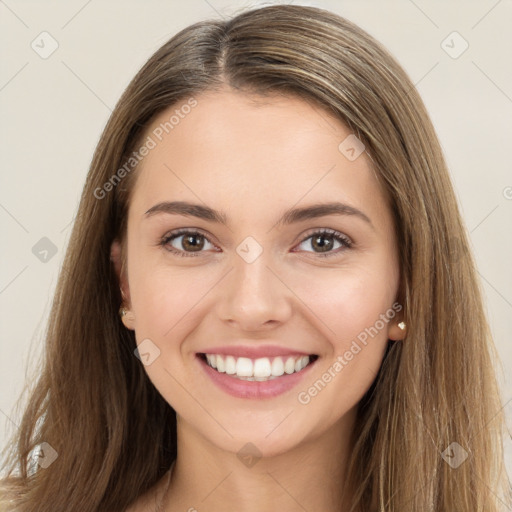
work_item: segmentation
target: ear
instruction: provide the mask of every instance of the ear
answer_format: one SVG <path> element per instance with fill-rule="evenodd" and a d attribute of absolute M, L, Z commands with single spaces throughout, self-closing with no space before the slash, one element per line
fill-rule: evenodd
<path fill-rule="evenodd" d="M 131 311 L 131 302 L 129 286 L 122 250 L 121 243 L 117 239 L 113 241 L 111 246 L 110 259 L 114 266 L 114 268 L 118 281 L 123 301 L 123 306 L 127 311 L 126 315 L 122 316 L 122 320 L 125 326 L 130 329 L 134 330 L 134 315 Z"/>
<path fill-rule="evenodd" d="M 398 340 L 403 340 L 406 336 L 407 328 L 401 317 L 402 316 L 398 316 L 389 322 L 388 327 L 388 331 L 387 335 L 389 339 L 397 341 Z"/>

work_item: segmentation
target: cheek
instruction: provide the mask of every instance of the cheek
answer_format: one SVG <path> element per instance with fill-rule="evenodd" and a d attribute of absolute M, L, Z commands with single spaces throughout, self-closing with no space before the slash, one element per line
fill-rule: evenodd
<path fill-rule="evenodd" d="M 374 326 L 379 319 L 392 306 L 396 291 L 396 280 L 392 271 L 383 272 L 378 268 L 364 268 L 336 269 L 316 273 L 314 277 L 301 284 L 297 282 L 294 287 L 299 297 L 305 297 L 305 303 L 311 311 L 317 318 L 315 325 L 323 325 L 322 331 L 331 342 L 337 351 L 346 349 L 346 344 L 370 327 Z M 387 329 L 387 323 L 378 322 L 377 326 L 385 338 Z"/>
<path fill-rule="evenodd" d="M 327 351 L 313 375 L 303 384 L 298 392 L 297 400 L 302 411 L 309 416 L 322 419 L 317 428 L 323 428 L 332 424 L 357 405 L 374 381 L 381 366 L 388 341 L 387 334 L 387 322 L 395 316 L 385 288 L 369 288 L 365 282 L 346 280 L 344 289 L 318 295 L 315 299 L 318 315 L 327 326 L 324 330 L 327 343 L 323 344 Z"/>
<path fill-rule="evenodd" d="M 315 399 L 316 403 L 335 403 L 339 406 L 332 409 L 332 415 L 340 414 L 349 406 L 356 404 L 371 385 L 381 366 L 388 340 L 388 326 L 397 312 L 393 308 L 397 282 L 393 267 L 386 268 L 386 272 L 377 266 L 370 270 L 366 268 L 337 270 L 326 276 L 311 279 L 298 295 L 308 297 L 306 304 L 318 319 L 312 320 L 328 342 L 323 344 L 325 357 L 310 383 L 313 387 L 309 395 L 308 388 L 302 390 L 306 392 L 305 401 L 321 394 L 321 398 Z M 319 380 L 327 384 L 324 389 Z M 337 397 L 345 397 L 340 401 Z"/>
<path fill-rule="evenodd" d="M 157 342 L 163 350 L 178 348 L 177 344 L 169 342 L 174 339 L 179 339 L 190 330 L 194 328 L 194 324 L 200 321 L 198 315 L 204 313 L 204 308 L 209 302 L 209 291 L 214 291 L 219 278 L 214 269 L 200 268 L 173 268 L 160 262 L 146 262 L 142 265 L 136 265 L 136 261 L 132 259 L 133 267 L 130 284 L 132 303 L 136 318 L 136 329 L 137 339 L 149 337 Z"/>

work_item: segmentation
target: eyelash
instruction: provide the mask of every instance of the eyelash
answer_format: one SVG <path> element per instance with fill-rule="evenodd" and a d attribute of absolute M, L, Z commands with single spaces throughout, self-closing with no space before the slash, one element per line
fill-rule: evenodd
<path fill-rule="evenodd" d="M 195 235 L 199 235 L 211 243 L 208 237 L 199 231 L 184 228 L 179 230 L 174 231 L 166 235 L 160 240 L 159 245 L 166 249 L 168 251 L 182 257 L 193 257 L 197 256 L 204 251 L 189 252 L 178 250 L 171 246 L 166 247 L 171 241 L 184 234 Z M 335 240 L 339 242 L 347 249 L 353 248 L 353 242 L 348 237 L 337 231 L 325 228 L 308 234 L 298 245 L 300 245 L 309 239 L 319 235 L 331 235 Z M 339 250 L 335 252 L 331 251 L 324 253 L 312 253 L 324 258 L 332 257 L 344 251 Z"/>

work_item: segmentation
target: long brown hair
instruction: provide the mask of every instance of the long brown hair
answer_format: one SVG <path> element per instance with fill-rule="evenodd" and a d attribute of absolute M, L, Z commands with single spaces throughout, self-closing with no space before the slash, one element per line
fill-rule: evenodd
<path fill-rule="evenodd" d="M 467 238 L 440 145 L 421 98 L 403 69 L 377 41 L 351 22 L 325 10 L 310 7 L 283 5 L 252 9 L 226 21 L 203 21 L 184 29 L 158 50 L 135 76 L 117 104 L 97 146 L 86 182 L 58 283 L 46 333 L 46 350 L 42 370 L 6 459 L 2 510 L 53 512 L 122 511 L 164 474 L 176 456 L 176 414 L 154 387 L 133 352 L 136 346 L 133 332 L 125 329 L 117 314 L 121 300 L 117 278 L 109 257 L 112 240 L 125 237 L 127 210 L 136 172 L 136 166 L 111 187 L 104 187 L 132 155 L 151 120 L 165 108 L 225 85 L 256 94 L 291 94 L 317 104 L 346 124 L 362 141 L 390 201 L 398 239 L 401 278 L 400 291 L 408 331 L 406 340 L 390 344 L 377 379 L 361 401 L 350 462 L 348 483 L 354 491 L 353 511 L 497 512 L 506 493 L 507 477 L 503 462 L 502 433 L 504 422 L 494 367 L 497 358 L 483 310 L 481 294 Z M 48 443 L 59 455 L 50 467 L 30 472 L 30 455 L 40 443 Z M 467 458 L 456 468 L 447 462 L 456 450 Z"/>

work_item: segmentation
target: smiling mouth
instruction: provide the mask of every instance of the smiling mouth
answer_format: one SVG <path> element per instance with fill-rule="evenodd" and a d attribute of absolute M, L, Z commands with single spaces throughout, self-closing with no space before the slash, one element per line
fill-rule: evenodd
<path fill-rule="evenodd" d="M 218 372 L 223 373 L 236 379 L 261 382 L 270 380 L 300 372 L 305 368 L 313 363 L 318 359 L 318 355 L 313 354 L 302 356 L 286 356 L 266 357 L 254 359 L 229 355 L 198 353 L 198 357 L 202 359 L 206 364 Z"/>

